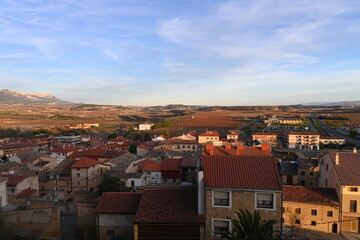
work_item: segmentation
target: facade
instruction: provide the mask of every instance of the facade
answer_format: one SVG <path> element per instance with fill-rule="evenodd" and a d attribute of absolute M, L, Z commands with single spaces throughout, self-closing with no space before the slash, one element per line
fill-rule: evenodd
<path fill-rule="evenodd" d="M 319 149 L 320 137 L 319 133 L 315 132 L 292 132 L 287 135 L 287 142 L 288 148 L 305 149 Z"/>
<path fill-rule="evenodd" d="M 360 155 L 355 149 L 353 153 L 345 152 L 330 152 L 323 157 L 319 162 L 320 168 L 319 186 L 327 188 L 335 188 L 340 200 L 340 220 L 343 222 L 340 226 L 340 233 L 347 232 L 360 233 L 360 211 L 359 207 L 360 199 L 360 180 L 359 176 L 360 168 Z"/>
<path fill-rule="evenodd" d="M 263 144 L 267 144 L 272 147 L 276 147 L 277 143 L 277 134 L 275 133 L 268 133 L 258 132 L 260 133 L 256 133 L 252 134 L 252 139 L 253 141 L 257 140 L 259 142 Z"/>
<path fill-rule="evenodd" d="M 55 140 L 59 142 L 64 143 L 70 145 L 75 145 L 80 143 L 81 141 L 81 135 L 72 135 L 68 136 L 64 135 L 59 135 L 61 136 L 55 136 L 54 139 Z"/>
<path fill-rule="evenodd" d="M 232 227 L 231 222 L 228 218 L 234 218 L 234 212 L 240 209 L 248 209 L 251 213 L 255 210 L 259 210 L 261 217 L 267 220 L 272 219 L 276 219 L 278 223 L 274 226 L 275 230 L 281 230 L 281 185 L 273 157 L 269 156 L 203 156 L 203 180 L 199 179 L 200 184 L 199 189 L 199 199 L 204 199 L 204 202 L 199 201 L 199 205 L 203 205 L 203 207 L 198 207 L 204 212 L 206 224 L 205 234 L 206 233 L 205 239 L 220 239 L 222 235 L 231 232 Z"/>
<path fill-rule="evenodd" d="M 232 140 L 237 141 L 239 139 L 240 131 L 241 130 L 229 130 L 228 134 L 226 135 L 226 139 L 228 140 Z"/>
<path fill-rule="evenodd" d="M 198 143 L 200 144 L 207 143 L 218 142 L 219 140 L 219 136 L 220 138 L 218 131 L 207 131 L 203 133 L 198 135 Z"/>
<path fill-rule="evenodd" d="M 301 186 L 283 186 L 283 212 L 284 224 L 289 226 L 309 229 L 319 231 L 330 233 L 339 233 L 340 207 L 339 199 L 335 190 L 331 188 L 308 188 Z"/>
<path fill-rule="evenodd" d="M 172 151 L 197 151 L 199 147 L 198 141 L 196 140 L 191 140 L 173 139 L 168 139 L 170 140 L 166 140 L 161 143 L 161 148 L 164 149 Z"/>
<path fill-rule="evenodd" d="M 345 143 L 345 139 L 341 138 L 331 137 L 321 137 L 319 141 L 321 141 L 319 142 L 325 145 L 333 144 L 338 145 L 344 145 Z"/>
<path fill-rule="evenodd" d="M 72 191 L 76 193 L 90 193 L 98 190 L 99 185 L 103 179 L 103 175 L 105 168 L 103 168 L 101 163 L 88 157 L 84 157 L 79 160 L 77 160 L 74 164 L 70 166 L 71 172 Z"/>
<path fill-rule="evenodd" d="M 233 146 L 228 144 L 229 145 L 221 146 L 215 146 L 212 144 L 206 144 L 204 150 L 203 155 L 226 156 L 271 156 L 271 150 L 267 144 L 263 144 L 259 147 L 254 146 L 252 147 L 248 147 L 240 145 Z"/>
<path fill-rule="evenodd" d="M 30 143 L 7 143 L 9 144 L 4 144 L 0 146 L 0 156 L 4 156 L 9 157 L 28 152 L 31 152 L 36 150 L 36 144 Z"/>
<path fill-rule="evenodd" d="M 197 197 L 197 192 L 195 188 L 191 187 L 185 187 L 181 188 L 162 189 L 150 190 L 145 190 L 137 211 L 134 227 L 134 240 L 161 239 L 177 239 L 200 240 L 204 240 L 204 221 L 203 216 L 198 214 Z"/>
<path fill-rule="evenodd" d="M 319 168 L 317 159 L 308 159 L 304 158 L 298 160 L 298 176 L 299 180 L 298 181 L 299 185 L 309 187 L 317 187 L 319 186 L 318 182 L 319 174 L 320 169 Z"/>
<path fill-rule="evenodd" d="M 51 151 L 50 157 L 58 159 L 57 160 L 57 164 L 58 164 L 62 161 L 66 159 L 74 152 L 80 150 L 81 148 L 73 146 L 65 146 L 65 145 L 56 148 L 52 150 Z"/>
<path fill-rule="evenodd" d="M 29 175 L 9 174 L 0 174 L 0 178 L 6 178 L 8 179 L 7 184 L 8 202 L 13 203 L 15 202 L 16 198 L 19 194 L 25 190 L 29 190 L 30 189 L 35 191 L 34 195 L 38 197 L 39 191 L 39 183 L 38 176 L 34 175 Z"/>
<path fill-rule="evenodd" d="M 0 178 L 0 209 L 8 204 L 7 191 L 7 180 L 8 182 L 7 178 L 1 177 Z"/>
<path fill-rule="evenodd" d="M 142 197 L 142 193 L 138 193 L 130 192 L 132 193 L 116 192 L 104 192 L 95 210 L 98 235 L 97 238 L 99 240 L 107 240 L 113 238 L 120 237 L 120 239 L 132 239 L 134 235 L 134 221 L 135 217 L 140 201 Z"/>
<path fill-rule="evenodd" d="M 145 124 L 139 124 L 139 131 L 150 130 L 151 130 L 151 127 L 155 124 L 149 124 L 143 123 Z"/>

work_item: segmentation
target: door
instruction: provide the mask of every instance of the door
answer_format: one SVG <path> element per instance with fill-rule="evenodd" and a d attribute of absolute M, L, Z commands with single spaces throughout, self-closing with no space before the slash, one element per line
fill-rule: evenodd
<path fill-rule="evenodd" d="M 293 176 L 291 175 L 287 175 L 287 184 L 293 184 Z"/>
<path fill-rule="evenodd" d="M 332 233 L 337 233 L 337 225 L 338 227 L 337 223 L 333 223 L 332 226 Z"/>

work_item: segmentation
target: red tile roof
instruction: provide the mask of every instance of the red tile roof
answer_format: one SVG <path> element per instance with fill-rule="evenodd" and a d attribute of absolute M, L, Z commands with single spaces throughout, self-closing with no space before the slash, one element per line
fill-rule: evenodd
<path fill-rule="evenodd" d="M 283 186 L 283 200 L 286 201 L 292 202 L 311 203 L 317 204 L 334 205 L 338 205 L 339 203 L 339 199 L 337 195 L 336 190 L 332 188 L 309 188 L 302 186 Z"/>
<path fill-rule="evenodd" d="M 104 192 L 95 210 L 96 213 L 114 213 L 112 214 L 120 213 L 135 214 L 137 211 L 140 201 L 142 197 L 142 193 L 112 192 Z"/>
<path fill-rule="evenodd" d="M 207 131 L 203 133 L 198 135 L 199 136 L 215 136 L 219 137 L 219 135 L 218 131 Z"/>
<path fill-rule="evenodd" d="M 207 187 L 213 187 L 231 188 L 250 189 L 258 189 L 281 190 L 281 185 L 279 179 L 278 172 L 275 163 L 274 158 L 270 156 L 203 156 L 203 161 L 204 181 Z"/>
<path fill-rule="evenodd" d="M 159 171 L 160 173 L 161 167 L 161 163 L 149 162 L 147 163 L 146 163 L 144 167 L 143 166 L 142 171 Z"/>
<path fill-rule="evenodd" d="M 82 157 L 82 158 L 78 160 L 72 165 L 71 166 L 70 168 L 88 168 L 95 165 L 100 164 L 100 162 L 90 158 L 86 157 Z"/>
<path fill-rule="evenodd" d="M 15 174 L 0 174 L 0 177 L 4 177 L 9 179 L 8 180 L 7 185 L 11 186 L 15 186 L 27 178 L 28 178 L 28 176 Z"/>
<path fill-rule="evenodd" d="M 262 147 L 248 147 L 239 145 L 235 146 L 229 146 L 231 145 L 223 146 L 210 146 L 208 145 L 204 150 L 203 155 L 217 155 L 224 156 L 228 155 L 239 156 L 271 156 L 272 154 L 270 149 L 268 145 L 266 144 L 262 144 Z"/>
<path fill-rule="evenodd" d="M 36 194 L 36 190 L 34 189 L 24 189 L 24 190 L 20 192 L 17 196 L 18 197 L 24 198 L 28 198 L 34 196 Z"/>
<path fill-rule="evenodd" d="M 70 145 L 68 146 L 60 146 L 50 151 L 53 152 L 66 153 L 71 152 L 82 149 L 79 147 L 74 146 Z"/>
<path fill-rule="evenodd" d="M 187 189 L 172 189 L 150 190 L 145 191 L 142 198 L 136 215 L 135 222 L 138 223 L 151 223 L 174 224 L 178 223 L 185 224 L 202 224 L 204 221 L 203 216 L 198 215 L 197 204 L 197 190 L 192 188 L 191 189 L 185 188 Z"/>
<path fill-rule="evenodd" d="M 163 163 L 161 165 L 161 171 L 181 171 L 180 166 L 180 165 L 182 161 L 182 159 L 164 159 Z"/>
<path fill-rule="evenodd" d="M 326 157 L 330 157 L 332 162 L 334 163 L 335 169 L 342 185 L 353 186 L 360 186 L 360 179 L 359 175 L 360 171 L 360 153 L 343 152 L 339 152 L 339 165 L 336 165 L 335 162 L 336 153 L 335 152 L 331 152 L 324 156 Z"/>

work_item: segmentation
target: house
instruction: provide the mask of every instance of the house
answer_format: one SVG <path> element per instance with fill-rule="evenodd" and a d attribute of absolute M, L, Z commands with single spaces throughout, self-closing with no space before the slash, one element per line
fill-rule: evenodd
<path fill-rule="evenodd" d="M 57 147 L 50 151 L 51 153 L 50 157 L 58 159 L 57 160 L 57 164 L 64 160 L 74 152 L 79 150 L 82 148 L 78 147 L 72 146 L 71 145 L 67 146 L 64 145 L 62 146 Z"/>
<path fill-rule="evenodd" d="M 180 135 L 182 136 L 175 137 L 176 139 L 187 140 L 197 140 L 197 138 L 198 134 L 195 132 L 190 132 L 188 133 Z"/>
<path fill-rule="evenodd" d="M 360 233 L 360 210 L 359 206 L 360 198 L 360 179 L 359 175 L 360 169 L 360 155 L 355 148 L 353 152 L 330 152 L 319 160 L 320 169 L 319 184 L 320 187 L 329 188 L 335 188 L 340 200 L 340 218 L 341 222 L 340 227 L 340 233 L 347 232 Z"/>
<path fill-rule="evenodd" d="M 199 149 L 199 145 L 197 140 L 185 140 L 173 138 L 174 139 L 169 139 L 164 141 L 159 144 L 161 144 L 161 148 L 164 149 L 174 151 L 196 151 Z"/>
<path fill-rule="evenodd" d="M 276 147 L 277 145 L 277 135 L 276 133 L 266 132 L 259 132 L 257 133 L 253 133 L 252 135 L 252 139 L 253 141 L 257 140 L 259 142 L 263 144 L 267 144 L 272 147 Z"/>
<path fill-rule="evenodd" d="M 279 163 L 280 167 L 280 175 L 282 183 L 282 184 L 289 185 L 297 185 L 298 183 L 298 164 L 293 162 L 287 161 L 283 161 Z"/>
<path fill-rule="evenodd" d="M 1 164 L 0 162 L 0 173 L 8 173 L 18 171 L 19 169 L 20 164 L 19 164 L 15 162 L 9 161 Z"/>
<path fill-rule="evenodd" d="M 175 239 L 204 240 L 204 217 L 198 213 L 197 198 L 197 192 L 195 188 L 183 187 L 185 188 L 163 189 L 145 190 L 142 197 L 136 214 L 134 226 L 134 240 L 157 239 Z"/>
<path fill-rule="evenodd" d="M 299 158 L 297 162 L 298 162 L 298 184 L 302 186 L 311 187 L 317 187 L 319 186 L 318 182 L 319 172 L 318 160 L 317 159 L 305 158 Z"/>
<path fill-rule="evenodd" d="M 36 144 L 30 143 L 8 143 L 0 146 L 0 156 L 4 156 L 8 157 L 15 156 L 22 153 L 28 152 L 35 151 L 36 147 Z"/>
<path fill-rule="evenodd" d="M 87 193 L 97 191 L 99 185 L 103 179 L 103 174 L 107 168 L 98 161 L 86 157 L 82 157 L 81 159 L 76 161 L 73 165 L 70 166 L 71 172 L 72 191 L 76 193 Z"/>
<path fill-rule="evenodd" d="M 163 183 L 180 183 L 181 181 L 181 170 L 180 165 L 182 161 L 182 159 L 173 159 L 167 158 L 166 160 L 165 158 L 161 164 L 161 178 Z"/>
<path fill-rule="evenodd" d="M 241 130 L 229 130 L 229 131 L 226 136 L 226 139 L 229 140 L 233 140 L 237 141 L 239 139 L 240 131 Z"/>
<path fill-rule="evenodd" d="M 205 234 L 206 233 L 205 239 L 219 239 L 223 235 L 231 231 L 232 227 L 231 222 L 228 218 L 234 218 L 234 212 L 240 209 L 246 209 L 250 211 L 259 210 L 261 218 L 266 220 L 275 219 L 278 223 L 274 226 L 274 230 L 281 230 L 281 184 L 276 167 L 274 158 L 270 156 L 227 156 L 203 155 L 203 172 L 199 172 L 199 211 L 204 213 L 206 224 Z"/>
<path fill-rule="evenodd" d="M 302 186 L 283 186 L 283 209 L 286 211 L 283 211 L 284 224 L 290 226 L 297 227 L 330 233 L 338 233 L 339 229 L 340 211 L 340 206 L 339 199 L 334 188 L 309 188 Z"/>
<path fill-rule="evenodd" d="M 145 123 L 143 124 L 139 124 L 139 131 L 150 130 L 151 130 L 151 127 L 155 124 L 149 124 Z"/>
<path fill-rule="evenodd" d="M 0 177 L 0 209 L 8 204 L 7 191 L 7 183 L 8 179 L 4 177 Z"/>
<path fill-rule="evenodd" d="M 159 141 L 160 142 L 164 141 L 168 138 L 165 136 L 161 135 L 159 136 L 154 136 L 154 138 L 152 138 L 152 141 L 157 142 Z"/>
<path fill-rule="evenodd" d="M 75 145 L 81 142 L 81 135 L 61 135 L 60 136 L 56 136 L 55 135 L 54 140 L 65 144 L 71 145 Z"/>
<path fill-rule="evenodd" d="M 206 144 L 204 150 L 203 155 L 213 155 L 218 156 L 216 155 L 222 156 L 220 155 L 227 156 L 270 156 L 272 155 L 271 150 L 267 144 L 263 144 L 259 147 L 255 146 L 251 147 L 248 147 L 240 145 L 233 146 L 231 145 L 219 146 L 215 146 L 211 144 Z"/>
<path fill-rule="evenodd" d="M 131 239 L 134 235 L 134 222 L 136 213 L 138 209 L 139 204 L 142 197 L 142 193 L 130 192 L 131 193 L 123 192 L 104 192 L 95 210 L 96 217 L 97 233 L 98 234 L 97 239 L 100 240 L 107 240 L 110 238 L 120 237 L 126 239 Z"/>
<path fill-rule="evenodd" d="M 316 132 L 289 132 L 287 136 L 287 142 L 288 148 L 307 149 L 315 149 L 319 150 L 320 136 L 320 134 Z"/>
<path fill-rule="evenodd" d="M 35 196 L 38 196 L 39 192 L 39 183 L 38 176 L 34 175 L 30 175 L 10 174 L 0 174 L 0 178 L 6 178 L 8 179 L 7 183 L 8 201 L 12 203 L 14 203 L 16 200 L 17 195 L 21 194 L 22 191 L 30 189 L 35 190 Z"/>
<path fill-rule="evenodd" d="M 321 144 L 326 145 L 334 144 L 335 145 L 344 145 L 345 143 L 345 139 L 341 138 L 331 137 L 319 137 L 321 138 L 319 140 Z"/>
<path fill-rule="evenodd" d="M 218 142 L 219 140 L 219 136 L 220 138 L 218 131 L 207 131 L 203 133 L 198 135 L 198 143 L 200 144 L 207 143 Z"/>

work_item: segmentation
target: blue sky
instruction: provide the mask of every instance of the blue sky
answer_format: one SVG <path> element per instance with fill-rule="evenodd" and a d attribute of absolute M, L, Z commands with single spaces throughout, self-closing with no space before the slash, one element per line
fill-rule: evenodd
<path fill-rule="evenodd" d="M 51 93 L 62 99 L 77 102 L 128 105 L 163 105 L 172 103 L 218 105 L 267 105 L 350 100 L 360 100 L 360 5 L 358 0 L 252 0 L 231 1 L 211 0 L 21 0 L 1 0 L 0 9 L 0 87 L 18 91 Z"/>

